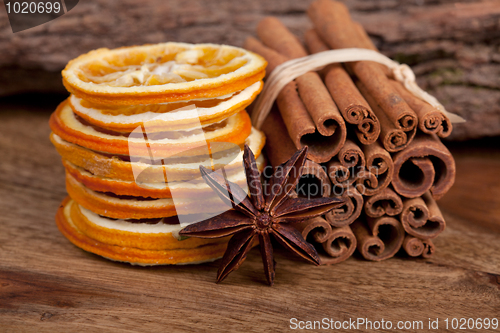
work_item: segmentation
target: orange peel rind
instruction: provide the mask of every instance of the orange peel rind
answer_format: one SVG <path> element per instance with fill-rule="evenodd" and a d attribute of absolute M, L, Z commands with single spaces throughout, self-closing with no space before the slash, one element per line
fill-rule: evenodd
<path fill-rule="evenodd" d="M 208 213 L 219 214 L 227 210 L 227 206 L 217 195 L 213 195 L 202 200 L 196 197 L 192 198 L 162 198 L 158 199 L 137 197 L 129 198 L 125 198 L 109 193 L 97 192 L 90 189 L 80 183 L 68 173 L 66 175 L 66 188 L 70 197 L 82 206 L 100 215 L 117 219 L 143 219 L 169 217 L 177 215 L 182 215 Z"/>
<path fill-rule="evenodd" d="M 209 196 L 213 194 L 213 190 L 200 178 L 195 181 L 183 182 L 173 182 L 162 184 L 153 183 L 149 184 L 138 184 L 134 181 L 126 181 L 96 176 L 64 159 L 63 164 L 66 170 L 75 180 L 91 190 L 98 192 L 111 192 L 118 195 L 125 196 L 132 196 L 156 198 L 172 198 L 173 193 L 177 198 L 198 197 Z M 227 176 L 228 180 L 242 187 L 246 187 L 246 177 L 243 169 L 241 171 Z M 260 171 L 264 170 L 265 160 L 262 154 L 257 159 L 257 164 Z"/>
<path fill-rule="evenodd" d="M 164 174 L 168 177 L 168 182 L 188 180 L 199 176 L 199 165 L 212 164 L 215 169 L 224 168 L 229 175 L 233 169 L 241 168 L 242 155 L 241 151 L 235 158 L 232 154 L 227 157 L 222 156 L 219 158 L 215 157 L 207 163 L 204 159 L 184 160 L 175 164 L 153 165 L 144 162 L 132 162 L 91 150 L 64 140 L 56 134 L 51 133 L 50 138 L 56 149 L 63 159 L 67 160 L 73 164 L 86 170 L 96 176 L 127 181 L 135 181 L 134 173 L 132 169 L 141 170 L 141 178 L 144 182 L 157 183 L 157 182 L 164 183 L 166 180 Z M 265 138 L 263 133 L 253 128 L 250 134 L 245 141 L 258 159 L 265 143 Z"/>
<path fill-rule="evenodd" d="M 241 111 L 231 116 L 213 130 L 196 128 L 192 132 L 184 133 L 178 133 L 174 131 L 167 133 L 165 138 L 155 140 L 150 138 L 125 136 L 118 134 L 110 134 L 100 131 L 92 126 L 83 123 L 76 118 L 69 104 L 66 101 L 60 104 L 49 120 L 49 124 L 53 132 L 67 141 L 93 150 L 113 154 L 131 155 L 147 157 L 151 155 L 165 157 L 174 156 L 178 157 L 183 156 L 203 155 L 207 150 L 207 143 L 219 143 L 214 146 L 218 151 L 228 149 L 234 145 L 243 145 L 251 130 L 251 124 L 249 116 L 245 111 Z M 143 134 L 143 129 L 139 126 L 140 134 Z M 181 137 L 174 138 L 177 134 Z"/>
<path fill-rule="evenodd" d="M 104 240 L 113 243 L 117 241 L 115 237 L 107 238 L 106 233 L 102 234 L 99 240 L 92 238 L 77 227 L 77 224 L 82 227 L 82 221 L 74 222 L 72 218 L 72 209 L 75 204 L 68 196 L 62 203 L 56 215 L 56 224 L 63 235 L 75 245 L 86 251 L 90 252 L 115 261 L 126 262 L 137 265 L 145 265 L 185 264 L 189 263 L 194 264 L 203 262 L 212 261 L 222 256 L 227 246 L 226 239 L 221 242 L 202 243 L 192 240 L 184 245 L 180 245 L 183 241 L 177 241 L 171 234 L 167 233 L 155 236 L 146 234 L 151 240 L 154 239 L 153 244 L 159 245 L 165 249 L 152 249 L 155 245 L 146 246 L 150 249 L 144 249 L 128 245 L 138 245 L 137 240 L 134 240 L 133 233 L 124 234 L 128 236 L 120 243 L 124 245 L 109 244 L 101 240 Z M 104 229 L 99 229 L 91 230 L 92 226 L 83 228 L 90 234 L 98 230 L 102 232 Z M 161 243 L 168 244 L 162 246 Z M 179 247 L 175 246 L 179 243 Z"/>
<path fill-rule="evenodd" d="M 224 99 L 214 99 L 199 101 L 188 101 L 136 106 L 105 106 L 93 104 L 75 96 L 71 95 L 68 101 L 74 113 L 90 123 L 105 129 L 124 132 L 131 132 L 144 123 L 148 123 L 148 132 L 154 132 L 167 130 L 180 130 L 192 128 L 199 125 L 204 126 L 219 122 L 230 116 L 243 110 L 253 101 L 261 90 L 263 83 L 260 81 Z"/>
<path fill-rule="evenodd" d="M 265 74 L 266 61 L 258 55 L 243 49 L 227 45 L 171 43 L 126 47 L 111 50 L 104 48 L 92 51 L 70 61 L 62 73 L 64 85 L 70 92 L 83 99 L 99 104 L 114 104 L 125 105 L 152 104 L 201 98 L 211 98 L 225 95 L 239 91 L 262 79 Z"/>

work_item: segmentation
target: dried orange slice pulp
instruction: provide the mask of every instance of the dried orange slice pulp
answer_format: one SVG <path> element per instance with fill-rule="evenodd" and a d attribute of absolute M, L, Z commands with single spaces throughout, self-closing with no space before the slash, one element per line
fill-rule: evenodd
<path fill-rule="evenodd" d="M 227 95 L 244 89 L 264 77 L 266 62 L 262 57 L 240 48 L 225 45 L 173 43 L 160 43 L 162 44 L 127 47 L 110 50 L 105 48 L 99 49 L 80 56 L 70 62 L 62 72 L 63 82 L 67 89 L 78 97 L 94 103 L 110 105 L 129 105 L 161 103 L 202 98 L 207 99 Z"/>

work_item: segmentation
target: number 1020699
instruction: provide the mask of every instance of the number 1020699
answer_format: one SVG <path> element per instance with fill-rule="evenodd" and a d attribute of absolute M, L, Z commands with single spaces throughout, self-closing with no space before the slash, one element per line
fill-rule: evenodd
<path fill-rule="evenodd" d="M 45 13 L 49 14 L 54 13 L 60 13 L 62 9 L 61 7 L 61 3 L 57 1 L 49 2 L 51 1 L 43 2 L 44 1 L 38 2 L 7 2 L 7 0 L 5 4 L 8 15 L 12 13 L 19 14 L 41 14 Z"/>
<path fill-rule="evenodd" d="M 489 319 L 491 318 L 446 318 L 444 321 L 447 329 L 460 330 L 483 330 L 481 329 L 487 330 L 491 329 L 495 330 L 499 328 L 499 320 L 496 318 Z"/>

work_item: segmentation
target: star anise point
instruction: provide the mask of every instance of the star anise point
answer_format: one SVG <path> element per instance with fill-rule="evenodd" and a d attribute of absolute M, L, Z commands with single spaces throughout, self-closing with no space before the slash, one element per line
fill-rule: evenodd
<path fill-rule="evenodd" d="M 308 199 L 291 197 L 301 175 L 302 169 L 306 161 L 307 146 L 295 153 L 289 161 L 278 167 L 271 179 L 269 192 L 265 195 L 255 157 L 249 147 L 245 144 L 244 153 L 244 165 L 247 178 L 248 190 L 248 195 L 237 185 L 227 180 L 223 169 L 223 176 L 200 165 L 200 171 L 203 178 L 225 203 L 234 209 L 204 221 L 190 225 L 183 229 L 179 234 L 186 236 L 212 238 L 233 235 L 229 242 L 217 274 L 217 283 L 223 281 L 230 273 L 238 268 L 246 258 L 247 254 L 254 244 L 255 236 L 259 239 L 261 255 L 263 260 L 264 270 L 268 284 L 273 286 L 275 275 L 275 264 L 270 236 L 272 235 L 283 246 L 310 262 L 319 265 L 320 261 L 318 253 L 312 245 L 306 242 L 299 231 L 289 224 L 317 216 L 322 215 L 343 203 L 342 199 L 332 198 Z"/>

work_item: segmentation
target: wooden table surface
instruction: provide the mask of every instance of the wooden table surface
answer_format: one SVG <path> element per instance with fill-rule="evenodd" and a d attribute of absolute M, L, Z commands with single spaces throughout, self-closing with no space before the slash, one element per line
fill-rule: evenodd
<path fill-rule="evenodd" d="M 439 203 L 447 222 L 447 229 L 434 241 L 438 252 L 430 259 L 412 259 L 402 256 L 381 262 L 368 262 L 356 256 L 338 265 L 314 267 L 279 250 L 276 256 L 277 266 L 275 287 L 266 286 L 259 250 L 253 249 L 240 269 L 232 274 L 221 284 L 214 284 L 217 263 L 189 266 L 143 268 L 109 261 L 78 249 L 62 236 L 55 226 L 54 216 L 61 201 L 66 195 L 62 165 L 59 156 L 49 141 L 48 117 L 61 96 L 35 96 L 0 99 L 0 332 L 64 332 L 113 330 L 128 331 L 160 331 L 164 332 L 216 330 L 221 332 L 284 331 L 290 329 L 290 318 L 306 321 L 327 319 L 342 320 L 365 318 L 372 321 L 389 320 L 395 326 L 398 321 L 422 321 L 427 329 L 429 319 L 439 318 L 439 331 L 445 331 L 445 318 L 500 318 L 500 153 L 494 146 L 498 147 L 498 139 L 488 148 L 478 144 L 452 145 L 457 165 L 457 183 Z M 401 331 L 394 328 L 385 332 Z"/>

